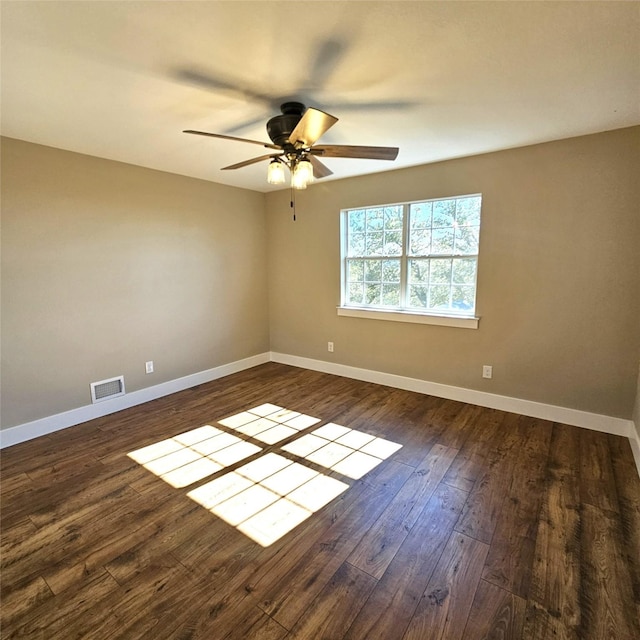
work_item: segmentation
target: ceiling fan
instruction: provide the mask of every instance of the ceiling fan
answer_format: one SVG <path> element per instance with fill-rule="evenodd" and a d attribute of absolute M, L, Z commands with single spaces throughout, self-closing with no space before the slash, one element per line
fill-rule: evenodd
<path fill-rule="evenodd" d="M 302 102 L 286 102 L 281 105 L 281 113 L 268 120 L 266 127 L 271 143 L 232 136 L 185 129 L 184 133 L 257 144 L 274 152 L 224 167 L 223 170 L 234 170 L 269 159 L 267 181 L 272 184 L 283 184 L 285 180 L 284 166 L 288 167 L 291 173 L 291 186 L 295 189 L 304 189 L 313 178 L 320 179 L 333 173 L 319 158 L 346 158 L 396 160 L 399 149 L 395 147 L 337 145 L 314 145 L 319 138 L 339 120 L 335 117 L 313 107 L 306 108 Z"/>

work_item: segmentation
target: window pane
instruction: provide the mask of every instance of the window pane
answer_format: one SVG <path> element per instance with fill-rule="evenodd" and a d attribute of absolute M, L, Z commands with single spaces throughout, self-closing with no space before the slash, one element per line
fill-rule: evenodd
<path fill-rule="evenodd" d="M 369 305 L 374 304 L 381 304 L 381 294 L 382 284 L 365 284 L 365 303 Z"/>
<path fill-rule="evenodd" d="M 348 260 L 347 266 L 348 270 L 348 282 L 360 282 L 364 280 L 364 260 Z"/>
<path fill-rule="evenodd" d="M 431 231 L 426 229 L 419 229 L 413 230 L 410 231 L 410 254 L 415 255 L 428 255 L 431 251 Z"/>
<path fill-rule="evenodd" d="M 415 203 L 410 206 L 410 225 L 411 229 L 430 229 L 431 225 L 432 202 L 427 202 L 425 203 Z"/>
<path fill-rule="evenodd" d="M 410 285 L 409 298 L 409 303 L 411 307 L 425 309 L 427 306 L 427 287 L 418 285 Z"/>
<path fill-rule="evenodd" d="M 380 282 L 382 279 L 382 260 L 367 260 L 365 263 L 365 281 L 370 282 Z"/>
<path fill-rule="evenodd" d="M 449 285 L 451 278 L 452 259 L 433 259 L 431 262 L 431 274 L 430 283 L 435 284 L 440 283 Z"/>
<path fill-rule="evenodd" d="M 479 225 L 480 223 L 481 197 L 475 196 L 456 200 L 456 221 L 459 226 L 472 225 Z"/>
<path fill-rule="evenodd" d="M 403 224 L 403 206 L 396 206 L 392 207 L 385 208 L 384 213 L 384 223 L 385 229 L 390 230 L 402 230 Z"/>
<path fill-rule="evenodd" d="M 348 291 L 348 302 L 352 304 L 364 304 L 364 285 L 360 283 L 350 283 Z"/>
<path fill-rule="evenodd" d="M 392 230 L 394 231 L 385 231 L 384 238 L 384 244 L 383 251 L 384 255 L 402 255 L 402 231 Z"/>
<path fill-rule="evenodd" d="M 476 278 L 476 258 L 465 258 L 459 259 L 457 258 L 453 260 L 453 276 L 452 281 L 456 284 L 467 284 L 474 285 Z"/>
<path fill-rule="evenodd" d="M 383 232 L 382 231 L 378 232 L 366 233 L 365 251 L 365 255 L 374 256 L 383 254 Z"/>
<path fill-rule="evenodd" d="M 399 306 L 400 302 L 400 284 L 382 284 L 382 304 L 388 306 Z"/>
<path fill-rule="evenodd" d="M 449 227 L 453 226 L 456 207 L 456 200 L 442 200 L 433 202 L 433 227 Z"/>
<path fill-rule="evenodd" d="M 364 255 L 365 243 L 365 237 L 364 233 L 349 233 L 348 240 L 349 245 L 348 250 L 348 256 L 360 256 Z"/>
<path fill-rule="evenodd" d="M 366 212 L 366 232 L 377 231 L 382 231 L 384 223 L 384 214 L 382 209 L 368 209 Z"/>
<path fill-rule="evenodd" d="M 364 232 L 365 228 L 365 211 L 361 210 L 349 212 L 348 219 L 348 225 L 350 233 L 360 232 Z"/>
<path fill-rule="evenodd" d="M 435 285 L 429 287 L 429 296 L 428 307 L 431 309 L 437 308 L 448 309 L 449 307 L 450 286 L 446 285 Z"/>
<path fill-rule="evenodd" d="M 390 283 L 399 283 L 401 274 L 401 264 L 400 260 L 384 260 L 382 268 L 382 281 Z"/>
<path fill-rule="evenodd" d="M 454 253 L 454 229 L 452 228 L 433 229 L 432 246 L 432 254 L 450 254 Z"/>
<path fill-rule="evenodd" d="M 478 254 L 479 234 L 479 227 L 460 227 L 456 229 L 455 248 L 455 253 L 464 254 Z"/>
<path fill-rule="evenodd" d="M 452 290 L 452 307 L 459 310 L 470 311 L 474 309 L 474 293 L 475 287 L 471 286 L 467 286 L 455 285 Z"/>
<path fill-rule="evenodd" d="M 427 259 L 415 259 L 410 261 L 409 266 L 409 283 L 428 284 L 429 280 L 429 266 L 431 261 Z"/>

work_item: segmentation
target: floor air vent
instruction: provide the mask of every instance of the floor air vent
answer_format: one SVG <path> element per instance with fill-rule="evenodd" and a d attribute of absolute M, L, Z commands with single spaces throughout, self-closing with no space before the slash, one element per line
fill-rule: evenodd
<path fill-rule="evenodd" d="M 125 394 L 124 380 L 124 376 L 119 376 L 113 378 L 97 382 L 91 383 L 91 391 L 92 403 L 95 403 Z"/>

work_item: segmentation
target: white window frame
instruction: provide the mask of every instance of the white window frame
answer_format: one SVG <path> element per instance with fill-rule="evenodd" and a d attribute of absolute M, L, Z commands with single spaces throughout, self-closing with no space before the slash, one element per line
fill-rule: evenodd
<path fill-rule="evenodd" d="M 408 222 L 410 205 L 415 204 L 473 197 L 482 197 L 482 193 L 476 193 L 380 205 L 369 205 L 341 210 L 340 225 L 341 269 L 341 302 L 337 309 L 338 316 L 435 325 L 463 328 L 478 329 L 479 317 L 474 313 L 477 306 L 477 281 L 479 250 L 477 254 L 429 254 L 425 256 L 412 256 L 408 255 L 409 235 L 409 227 Z M 475 281 L 474 286 L 476 303 L 473 311 L 466 313 L 458 313 L 440 310 L 421 310 L 404 306 L 392 307 L 372 306 L 347 304 L 347 292 L 348 226 L 347 221 L 349 212 L 353 210 L 383 208 L 393 206 L 403 206 L 402 253 L 399 257 L 401 262 L 401 306 L 408 292 L 407 273 L 409 259 L 417 257 L 431 257 L 444 258 L 467 257 L 476 259 Z M 393 259 L 399 256 L 388 256 Z"/>

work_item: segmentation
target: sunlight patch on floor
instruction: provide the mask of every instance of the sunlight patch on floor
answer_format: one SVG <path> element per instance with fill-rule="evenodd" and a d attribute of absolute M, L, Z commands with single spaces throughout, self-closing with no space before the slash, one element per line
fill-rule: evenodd
<path fill-rule="evenodd" d="M 349 488 L 348 484 L 322 474 L 304 465 L 274 453 L 269 453 L 225 475 L 213 480 L 187 494 L 191 498 L 261 545 L 267 547 Z"/>
<path fill-rule="evenodd" d="M 175 488 L 183 488 L 210 476 L 231 465 L 260 451 L 260 447 L 210 425 L 206 425 L 128 453 L 128 456 Z"/>
<path fill-rule="evenodd" d="M 349 483 L 324 474 L 318 467 L 338 473 L 346 479 L 358 480 L 401 448 L 401 444 L 335 423 L 327 423 L 309 433 L 299 434 L 319 423 L 321 419 L 266 403 L 220 420 L 216 424 L 236 432 L 230 433 L 212 425 L 205 425 L 130 452 L 128 456 L 175 488 L 184 488 L 218 474 L 215 478 L 187 492 L 188 497 L 262 546 L 269 546 L 347 490 Z M 287 452 L 287 457 L 273 451 L 266 453 L 256 441 L 270 447 L 287 440 L 277 451 Z M 232 470 L 223 471 L 252 456 L 253 460 Z"/>
<path fill-rule="evenodd" d="M 329 423 L 282 447 L 283 450 L 294 454 L 353 479 L 359 479 L 401 448 L 400 444 L 334 423 Z"/>
<path fill-rule="evenodd" d="M 320 419 L 283 408 L 273 404 L 267 403 L 218 421 L 219 424 L 237 431 L 267 444 L 271 445 L 291 437 L 300 431 L 319 423 Z"/>

